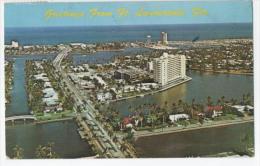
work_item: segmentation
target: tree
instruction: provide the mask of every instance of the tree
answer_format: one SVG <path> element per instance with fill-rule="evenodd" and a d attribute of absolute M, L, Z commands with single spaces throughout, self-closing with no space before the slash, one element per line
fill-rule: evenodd
<path fill-rule="evenodd" d="M 39 145 L 37 148 L 35 154 L 36 152 L 36 157 L 39 158 L 44 158 L 42 159 L 47 158 L 55 158 L 59 157 L 57 155 L 53 150 L 53 145 L 55 144 L 51 143 L 49 143 L 45 146 Z"/>
<path fill-rule="evenodd" d="M 241 145 L 243 146 L 243 150 L 246 151 L 248 151 L 249 148 L 253 146 L 253 140 L 252 135 L 251 137 L 249 133 L 245 134 L 245 135 L 241 140 Z"/>
<path fill-rule="evenodd" d="M 253 152 L 252 152 L 248 149 L 251 147 L 253 147 L 254 143 L 254 141 L 252 135 L 248 133 L 247 133 L 242 137 L 240 139 L 240 147 L 238 147 L 238 148 L 234 150 L 234 152 L 242 156 L 244 155 L 253 156 Z"/>
<path fill-rule="evenodd" d="M 22 159 L 23 157 L 23 152 L 24 150 L 20 147 L 17 145 L 13 148 L 13 159 Z"/>
<path fill-rule="evenodd" d="M 211 97 L 209 95 L 207 98 L 207 105 L 210 106 L 212 105 Z"/>
<path fill-rule="evenodd" d="M 178 101 L 178 105 L 179 107 L 183 105 L 183 102 L 180 98 Z"/>

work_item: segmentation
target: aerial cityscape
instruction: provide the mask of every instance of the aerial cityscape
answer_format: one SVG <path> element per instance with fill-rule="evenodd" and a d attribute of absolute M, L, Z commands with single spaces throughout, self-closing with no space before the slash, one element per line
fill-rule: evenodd
<path fill-rule="evenodd" d="M 163 158 L 186 157 L 254 157 L 254 92 L 253 87 L 254 77 L 253 32 L 251 19 L 237 23 L 207 23 L 175 24 L 170 23 L 154 25 L 152 21 L 148 24 L 128 25 L 76 26 L 46 27 L 5 27 L 5 90 L 6 156 L 11 159 L 52 158 Z M 7 14 L 16 8 L 9 4 L 5 19 L 9 18 Z M 25 8 L 31 8 L 30 4 L 23 4 Z"/>

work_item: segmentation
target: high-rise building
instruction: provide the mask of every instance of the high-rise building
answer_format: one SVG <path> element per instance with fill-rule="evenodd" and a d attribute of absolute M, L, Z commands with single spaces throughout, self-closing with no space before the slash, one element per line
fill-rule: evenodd
<path fill-rule="evenodd" d="M 153 71 L 153 61 L 147 63 L 147 67 L 148 71 Z"/>
<path fill-rule="evenodd" d="M 162 57 L 156 58 L 153 60 L 153 64 L 154 76 L 155 81 L 163 86 L 169 83 L 173 82 L 178 79 L 187 77 L 186 76 L 186 59 L 184 55 L 170 55 L 167 53 L 163 53 Z"/>
<path fill-rule="evenodd" d="M 163 45 L 164 43 L 164 45 L 168 44 L 168 40 L 167 37 L 168 39 L 167 35 L 168 36 L 166 32 L 161 32 L 161 41 Z"/>
<path fill-rule="evenodd" d="M 147 41 L 146 42 L 148 45 L 151 44 L 151 35 L 147 35 Z"/>

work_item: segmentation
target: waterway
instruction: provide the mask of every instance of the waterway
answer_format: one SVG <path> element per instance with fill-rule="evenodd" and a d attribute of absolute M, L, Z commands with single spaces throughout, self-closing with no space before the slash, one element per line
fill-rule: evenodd
<path fill-rule="evenodd" d="M 80 139 L 79 135 L 77 132 L 77 126 L 75 122 L 71 120 L 67 121 L 62 121 L 49 123 L 39 124 L 18 124 L 13 126 L 9 125 L 6 126 L 6 152 L 9 157 L 12 157 L 13 149 L 15 145 L 19 145 L 23 150 L 23 158 L 35 158 L 35 152 L 36 148 L 40 145 L 45 145 L 48 143 L 54 143 L 53 150 L 57 153 L 60 158 L 72 158 L 85 157 L 94 155 L 88 143 Z M 6 106 L 6 116 L 21 115 L 30 113 L 27 103 L 27 97 L 24 85 L 25 85 L 25 61 L 29 59 L 32 60 L 51 59 L 55 56 L 45 56 L 33 56 L 11 57 L 14 61 L 14 82 L 12 90 L 11 95 L 12 100 L 10 104 Z"/>
<path fill-rule="evenodd" d="M 207 103 L 207 97 L 209 96 L 213 99 L 211 100 L 216 102 L 219 97 L 220 99 L 223 95 L 228 100 L 232 98 L 236 99 L 241 102 L 243 94 L 247 94 L 250 93 L 253 99 L 253 76 L 243 75 L 218 74 L 208 73 L 203 73 L 196 71 L 188 71 L 187 75 L 193 79 L 186 83 L 177 86 L 162 92 L 157 93 L 153 95 L 148 95 L 141 98 L 133 98 L 126 101 L 120 101 L 113 103 L 113 107 L 118 110 L 119 110 L 122 115 L 126 116 L 130 114 L 128 110 L 129 106 L 133 108 L 137 107 L 144 104 L 151 104 L 155 103 L 163 106 L 166 101 L 170 107 L 174 101 L 177 104 L 180 99 L 186 102 L 190 102 L 195 98 L 195 102 L 202 103 Z"/>
<path fill-rule="evenodd" d="M 227 127 L 227 129 L 211 128 L 198 131 L 190 131 L 183 133 L 173 134 L 169 136 L 159 136 L 148 138 L 143 138 L 137 141 L 136 146 L 141 157 L 174 157 L 197 156 L 221 152 L 232 149 L 240 144 L 238 142 L 232 143 L 233 140 L 239 140 L 242 134 L 246 131 L 253 131 L 253 125 L 241 124 Z M 188 102 L 195 98 L 197 102 L 206 102 L 207 96 L 211 96 L 214 101 L 224 95 L 227 99 L 234 98 L 240 100 L 242 95 L 249 93 L 253 96 L 253 76 L 221 74 L 203 73 L 194 71 L 190 71 L 186 74 L 192 78 L 192 81 L 186 83 L 175 87 L 163 92 L 141 98 L 136 98 L 113 103 L 113 106 L 120 111 L 122 115 L 129 115 L 128 106 L 137 106 L 146 103 L 151 103 L 164 104 L 166 100 L 170 104 L 181 99 Z M 89 156 L 93 155 L 88 144 L 81 140 L 76 130 L 77 127 L 74 121 L 63 121 L 36 125 L 32 124 L 8 126 L 6 128 L 6 149 L 8 156 L 12 156 L 12 148 L 16 145 L 21 146 L 24 150 L 24 158 L 34 158 L 35 148 L 40 144 L 46 144 L 49 142 L 55 142 L 54 149 L 61 158 L 72 158 Z M 55 56 L 30 56 L 25 56 L 9 57 L 14 59 L 14 85 L 11 93 L 12 101 L 6 108 L 6 116 L 24 114 L 29 114 L 29 109 L 27 103 L 27 98 L 24 87 L 24 65 L 26 59 L 51 59 Z M 116 55 L 123 53 L 121 52 L 100 52 L 92 55 L 82 56 L 76 55 L 72 58 L 75 64 L 86 62 L 99 62 L 108 61 Z M 94 55 L 98 54 L 98 58 Z M 97 60 L 101 58 L 103 60 Z"/>
<path fill-rule="evenodd" d="M 185 132 L 174 133 L 162 135 L 152 136 L 139 138 L 135 143 L 135 145 L 137 152 L 140 157 L 158 157 L 162 158 L 173 157 L 192 157 L 205 156 L 218 153 L 225 152 L 230 152 L 238 149 L 241 145 L 241 141 L 247 133 L 251 137 L 253 137 L 254 129 L 253 124 L 251 121 L 250 123 L 238 124 L 234 125 L 211 128 L 196 130 Z"/>
<path fill-rule="evenodd" d="M 84 63 L 93 64 L 102 64 L 106 63 L 111 62 L 113 61 L 114 57 L 119 56 L 129 55 L 132 56 L 140 53 L 141 54 L 147 54 L 151 52 L 151 50 L 147 48 L 137 47 L 133 48 L 127 48 L 122 51 L 103 51 L 92 53 L 86 55 L 76 54 L 73 55 L 73 62 L 75 65 Z"/>

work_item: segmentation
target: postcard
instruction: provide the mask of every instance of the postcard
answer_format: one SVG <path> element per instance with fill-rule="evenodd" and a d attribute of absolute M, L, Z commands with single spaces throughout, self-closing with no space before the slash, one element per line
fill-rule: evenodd
<path fill-rule="evenodd" d="M 254 71 L 253 26 L 253 6 L 251 0 L 229 0 L 221 1 L 199 0 L 197 1 L 147 1 L 81 2 L 13 2 L 4 4 L 4 47 L 5 89 L 5 151 L 8 159 L 64 159 L 135 158 L 245 158 L 255 158 L 254 121 Z"/>

